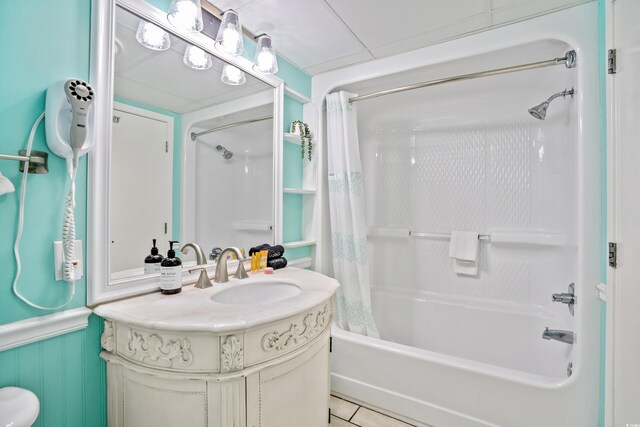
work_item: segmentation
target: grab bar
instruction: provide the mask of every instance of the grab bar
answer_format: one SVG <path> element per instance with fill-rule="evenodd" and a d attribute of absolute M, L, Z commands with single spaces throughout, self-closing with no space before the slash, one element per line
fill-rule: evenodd
<path fill-rule="evenodd" d="M 520 245 L 531 245 L 549 247 L 553 247 L 575 245 L 566 233 L 550 230 L 514 229 L 498 229 L 491 229 L 489 233 L 479 234 L 479 240 L 487 241 L 493 244 Z M 452 234 L 446 232 L 424 231 L 409 230 L 408 228 L 384 227 L 369 227 L 367 231 L 367 236 L 373 238 L 384 238 L 397 239 L 416 238 L 442 240 L 449 240 Z"/>
<path fill-rule="evenodd" d="M 450 239 L 451 235 L 450 233 L 438 232 L 425 232 L 409 231 L 409 236 L 413 237 L 432 238 L 439 238 Z M 491 235 L 487 234 L 479 234 L 478 239 L 481 240 L 491 240 Z"/>

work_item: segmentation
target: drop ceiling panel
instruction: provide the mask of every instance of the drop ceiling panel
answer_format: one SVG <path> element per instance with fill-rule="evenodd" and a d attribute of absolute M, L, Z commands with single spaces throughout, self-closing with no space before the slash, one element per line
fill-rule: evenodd
<path fill-rule="evenodd" d="M 273 37 L 275 49 L 285 57 L 291 59 L 296 65 L 302 69 L 350 55 L 363 53 L 366 49 L 333 12 L 323 0 L 257 0 L 247 3 L 241 0 L 223 0 L 214 2 L 216 6 L 222 9 L 232 6 L 239 12 L 242 24 L 255 34 L 266 32 Z"/>
<path fill-rule="evenodd" d="M 574 6 L 578 4 L 585 3 L 592 0 L 530 0 L 526 1 L 522 0 L 493 0 L 492 4 L 493 8 L 492 19 L 492 23 L 497 25 L 524 19 L 552 11 Z"/>
<path fill-rule="evenodd" d="M 122 75 L 130 80 L 138 82 L 154 88 L 160 88 L 163 92 L 195 101 L 207 98 L 211 98 L 222 93 L 232 92 L 237 88 L 221 82 L 219 72 L 212 69 L 204 71 L 190 69 L 184 65 L 181 54 L 168 50 L 154 55 L 135 66 Z M 247 76 L 247 83 L 251 84 L 252 77 Z"/>
<path fill-rule="evenodd" d="M 460 0 L 452 1 L 430 0 L 396 0 L 391 3 L 385 0 L 368 0 L 365 7 L 361 0 L 325 0 L 351 29 L 360 40 L 370 49 L 405 39 L 409 39 L 438 28 L 443 28 L 482 14 L 488 22 L 488 2 L 484 0 Z"/>
<path fill-rule="evenodd" d="M 487 24 L 487 15 L 476 15 L 461 21 L 458 21 L 447 26 L 424 32 L 408 38 L 387 43 L 381 45 L 370 49 L 373 55 L 378 58 L 389 56 L 417 49 L 434 44 L 463 35 L 483 30 Z"/>
<path fill-rule="evenodd" d="M 213 0 L 211 1 L 205 0 L 219 9 L 223 11 L 229 9 L 233 9 L 237 11 L 240 8 L 251 3 L 255 2 L 257 0 Z M 242 23 L 242 16 L 241 21 Z"/>
<path fill-rule="evenodd" d="M 170 111 L 177 111 L 181 108 L 193 104 L 190 100 L 177 96 L 152 88 L 141 83 L 130 80 L 117 75 L 114 80 L 114 97 L 120 98 L 152 106 Z M 185 107 L 188 109 L 191 107 Z"/>
<path fill-rule="evenodd" d="M 144 47 L 135 40 L 135 30 L 119 25 L 117 30 L 116 41 L 117 51 L 115 65 L 115 73 L 118 74 L 122 73 L 153 55 L 154 51 Z"/>
<path fill-rule="evenodd" d="M 335 59 L 324 63 L 318 64 L 303 69 L 310 74 L 313 75 L 338 68 L 356 64 L 362 62 L 369 60 L 374 59 L 374 56 L 367 51 L 362 51 L 362 52 Z"/>
<path fill-rule="evenodd" d="M 215 105 L 241 98 L 266 90 L 272 90 L 260 81 L 252 85 L 246 83 L 240 86 L 234 86 L 232 91 L 221 94 L 220 92 L 211 98 L 202 98 L 199 102 L 207 106 Z"/>

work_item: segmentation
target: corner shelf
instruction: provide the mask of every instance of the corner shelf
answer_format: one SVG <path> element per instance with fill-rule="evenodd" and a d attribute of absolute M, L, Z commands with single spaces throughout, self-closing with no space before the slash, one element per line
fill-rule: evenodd
<path fill-rule="evenodd" d="M 288 266 L 300 268 L 310 268 L 312 265 L 313 259 L 310 257 L 305 257 L 303 258 L 299 258 L 288 262 Z"/>
<path fill-rule="evenodd" d="M 317 190 L 313 189 L 305 189 L 293 188 L 285 187 L 282 191 L 286 194 L 294 194 L 311 195 L 315 195 Z"/>
<path fill-rule="evenodd" d="M 283 244 L 284 248 L 287 249 L 297 248 L 316 245 L 316 240 L 314 239 L 312 240 L 303 240 L 284 243 Z"/>
<path fill-rule="evenodd" d="M 285 95 L 303 104 L 311 103 L 311 99 L 309 97 L 294 89 L 289 86 L 285 85 L 284 89 L 285 91 Z"/>
<path fill-rule="evenodd" d="M 292 143 L 297 145 L 301 145 L 300 139 L 300 135 L 292 133 L 284 133 L 284 140 L 287 142 Z"/>
<path fill-rule="evenodd" d="M 282 243 L 285 249 L 291 249 L 293 254 L 304 257 L 289 261 L 290 265 L 302 268 L 313 268 L 316 263 L 316 252 L 321 243 L 318 239 L 321 194 L 318 187 L 321 183 L 319 175 L 319 160 L 317 154 L 321 152 L 320 143 L 312 138 L 311 142 L 314 154 L 309 162 L 308 155 L 301 159 L 300 155 L 301 135 L 289 132 L 291 123 L 283 123 L 284 131 L 282 139 L 282 149 L 287 155 L 283 157 L 283 168 L 292 167 L 284 187 L 280 189 L 283 202 L 288 208 L 280 220 L 283 229 L 288 226 L 286 235 L 288 235 L 286 243 Z M 317 128 L 318 118 L 317 108 L 312 104 L 310 98 L 285 86 L 285 95 L 297 102 L 302 104 L 302 114 L 296 111 L 295 117 L 289 118 L 307 122 L 312 131 Z M 285 178 L 283 169 L 283 183 Z M 285 235 L 280 235 L 281 240 Z"/>
<path fill-rule="evenodd" d="M 283 139 L 287 142 L 292 143 L 297 145 L 301 145 L 300 139 L 300 135 L 299 134 L 291 133 L 284 133 L 283 135 Z M 310 141 L 315 145 L 316 143 L 315 138 Z"/>

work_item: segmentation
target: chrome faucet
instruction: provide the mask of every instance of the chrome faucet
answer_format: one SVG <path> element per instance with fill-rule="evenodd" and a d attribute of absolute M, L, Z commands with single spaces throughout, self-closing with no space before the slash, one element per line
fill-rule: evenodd
<path fill-rule="evenodd" d="M 571 283 L 568 287 L 568 291 L 565 293 L 552 293 L 552 301 L 562 303 L 567 304 L 571 315 L 574 315 L 574 306 L 577 301 L 575 294 L 575 284 Z"/>
<path fill-rule="evenodd" d="M 186 255 L 190 252 L 190 249 L 193 249 L 195 251 L 197 259 L 197 265 L 205 265 L 207 264 L 207 260 L 205 255 L 202 249 L 197 243 L 193 242 L 185 244 L 181 249 L 181 252 Z"/>
<path fill-rule="evenodd" d="M 554 340 L 569 344 L 575 344 L 575 334 L 571 331 L 550 329 L 546 327 L 542 335 L 542 338 L 548 340 Z"/>
<path fill-rule="evenodd" d="M 218 258 L 215 274 L 213 280 L 218 283 L 229 282 L 227 267 L 227 262 L 231 253 L 235 253 L 238 260 L 238 266 L 233 278 L 242 279 L 249 277 L 245 270 L 243 262 L 243 256 L 240 250 L 235 247 L 228 247 L 221 252 Z"/>
<path fill-rule="evenodd" d="M 202 249 L 199 245 L 194 242 L 185 245 L 180 249 L 183 254 L 188 254 L 191 248 L 195 251 L 197 260 L 197 266 L 193 268 L 188 270 L 190 274 L 200 271 L 199 277 L 195 285 L 196 288 L 204 289 L 213 286 L 208 276 L 206 268 L 207 260 L 205 255 Z"/>

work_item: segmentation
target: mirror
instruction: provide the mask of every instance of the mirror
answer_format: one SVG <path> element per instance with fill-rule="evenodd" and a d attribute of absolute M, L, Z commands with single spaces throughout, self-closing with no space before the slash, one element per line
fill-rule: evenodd
<path fill-rule="evenodd" d="M 179 241 L 180 247 L 188 242 L 197 242 L 208 257 L 212 249 L 233 246 L 247 249 L 261 243 L 274 243 L 275 197 L 275 149 L 274 102 L 276 93 L 273 86 L 247 73 L 244 84 L 233 86 L 221 82 L 221 75 L 225 62 L 201 49 L 190 55 L 185 53 L 191 44 L 176 33 L 167 34 L 170 45 L 166 50 L 151 50 L 137 41 L 136 34 L 138 27 L 148 21 L 118 5 L 115 12 L 112 139 L 110 153 L 109 220 L 109 281 L 112 285 L 145 276 L 145 261 L 155 238 L 161 255 L 166 255 L 170 240 Z M 185 266 L 195 265 L 195 256 L 192 252 L 185 256 L 179 254 Z M 187 60 L 200 66 L 210 60 L 212 66 L 205 70 L 193 69 L 186 65 Z M 153 36 L 162 38 L 162 28 L 156 27 Z"/>

